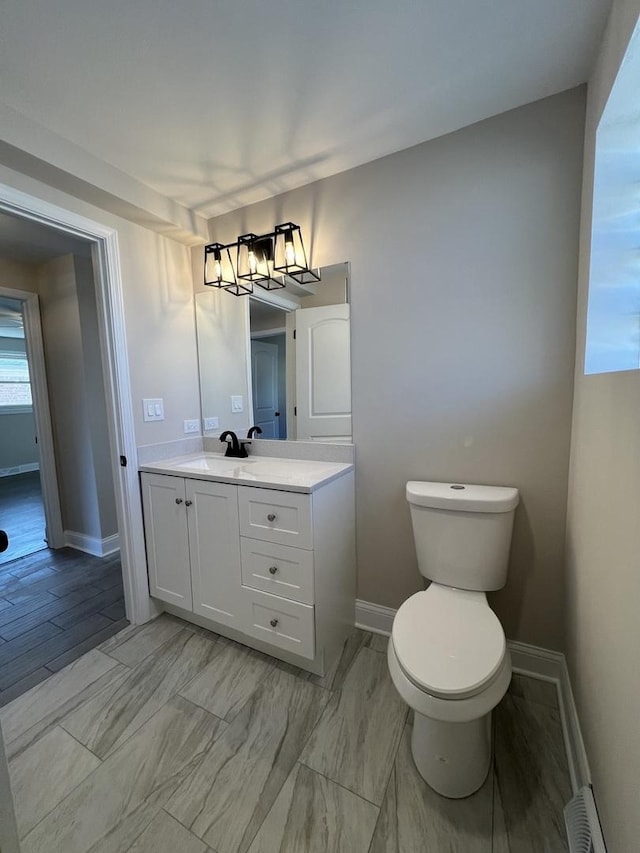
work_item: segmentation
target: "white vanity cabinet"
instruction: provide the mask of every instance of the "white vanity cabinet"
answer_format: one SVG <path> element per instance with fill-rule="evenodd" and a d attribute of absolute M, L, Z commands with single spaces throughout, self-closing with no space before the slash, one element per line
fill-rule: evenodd
<path fill-rule="evenodd" d="M 141 474 L 150 591 L 152 596 L 226 625 L 237 625 L 240 608 L 240 593 L 237 582 L 240 571 L 240 558 L 237 499 L 237 487 L 225 484 L 149 473 Z"/>
<path fill-rule="evenodd" d="M 243 485 L 152 472 L 141 472 L 150 590 L 152 596 L 166 602 L 168 611 L 319 674 L 323 674 L 354 625 L 355 601 L 354 483 L 352 469 L 307 492 Z"/>

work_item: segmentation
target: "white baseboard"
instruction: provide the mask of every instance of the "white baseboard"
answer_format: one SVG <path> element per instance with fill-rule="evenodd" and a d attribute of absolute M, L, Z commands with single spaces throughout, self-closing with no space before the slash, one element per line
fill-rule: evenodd
<path fill-rule="evenodd" d="M 64 534 L 66 546 L 85 552 L 93 556 L 104 557 L 114 553 L 120 550 L 119 536 L 117 533 L 103 539 L 93 537 L 74 531 L 65 530 Z"/>
<path fill-rule="evenodd" d="M 356 606 L 355 623 L 357 627 L 367 631 L 386 635 L 390 635 L 394 618 L 397 610 L 361 600 L 356 600 Z"/>
<path fill-rule="evenodd" d="M 7 477 L 39 470 L 39 463 L 36 462 L 0 469 L 0 477 Z"/>
<path fill-rule="evenodd" d="M 591 783 L 589 766 L 564 654 L 520 642 L 508 640 L 507 643 L 511 656 L 513 671 L 526 676 L 552 682 L 556 684 L 564 740 L 573 791 Z M 390 635 L 396 610 L 361 600 L 356 600 L 356 627 L 375 633 Z"/>

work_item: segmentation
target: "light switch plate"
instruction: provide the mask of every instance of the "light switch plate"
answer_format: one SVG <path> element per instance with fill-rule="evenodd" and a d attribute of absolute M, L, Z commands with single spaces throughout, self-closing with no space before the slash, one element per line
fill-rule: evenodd
<path fill-rule="evenodd" d="M 234 413 L 238 413 L 243 412 L 243 398 L 241 394 L 237 396 L 231 396 L 231 411 Z"/>
<path fill-rule="evenodd" d="M 210 417 L 204 419 L 204 429 L 208 430 L 219 429 L 219 417 Z"/>
<path fill-rule="evenodd" d="M 184 433 L 199 433 L 200 429 L 200 419 L 189 419 L 184 421 Z"/>
<path fill-rule="evenodd" d="M 164 420 L 164 415 L 163 398 L 145 398 L 143 401 L 143 417 L 145 422 L 154 421 L 160 421 Z"/>

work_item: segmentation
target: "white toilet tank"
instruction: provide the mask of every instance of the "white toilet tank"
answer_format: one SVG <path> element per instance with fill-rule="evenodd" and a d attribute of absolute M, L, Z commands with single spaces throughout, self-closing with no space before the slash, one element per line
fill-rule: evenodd
<path fill-rule="evenodd" d="M 407 483 L 406 494 L 410 507 L 414 537 L 420 573 L 427 578 L 440 584 L 466 590 L 487 591 L 500 589 L 505 585 L 515 509 L 520 501 L 517 488 L 412 481 Z"/>

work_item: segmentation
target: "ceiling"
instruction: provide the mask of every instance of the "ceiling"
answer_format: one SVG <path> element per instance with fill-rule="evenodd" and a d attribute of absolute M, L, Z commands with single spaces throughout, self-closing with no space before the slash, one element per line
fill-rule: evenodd
<path fill-rule="evenodd" d="M 43 263 L 66 254 L 73 254 L 90 257 L 91 251 L 89 242 L 71 237 L 48 226 L 0 212 L 0 257 L 24 263 L 37 264 Z"/>
<path fill-rule="evenodd" d="M 609 0 L 312 0 L 109 0 L 3 0 L 0 39 L 0 77 L 6 105 L 167 196 L 209 217 L 339 172 L 584 82 L 588 77 L 610 5 Z"/>

